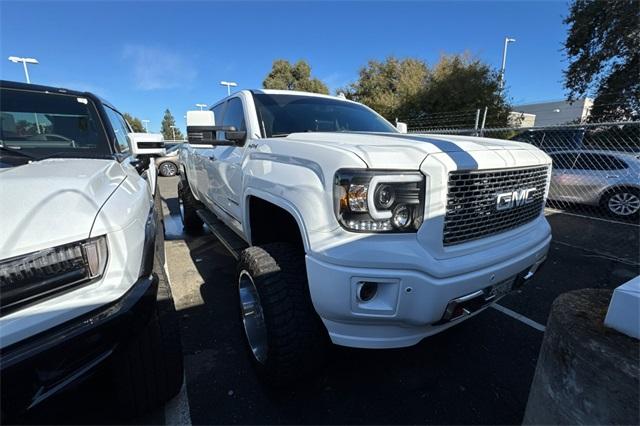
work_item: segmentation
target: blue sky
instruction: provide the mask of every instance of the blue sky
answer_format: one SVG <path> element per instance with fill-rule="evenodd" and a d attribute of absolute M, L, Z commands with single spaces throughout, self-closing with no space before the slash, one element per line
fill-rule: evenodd
<path fill-rule="evenodd" d="M 567 27 L 561 22 L 568 11 L 567 1 L 502 1 L 324 2 L 320 1 L 276 2 L 108 2 L 0 1 L 0 78 L 20 81 L 24 79 L 22 68 L 5 60 L 10 55 L 37 57 L 41 64 L 30 67 L 31 82 L 92 91 L 108 99 L 121 110 L 151 121 L 151 130 L 158 130 L 164 109 L 170 108 L 179 126 L 184 126 L 183 115 L 197 103 L 211 103 L 226 95 L 226 88 L 219 86 L 219 80 L 236 80 L 241 88 L 259 88 L 274 59 L 306 60 L 312 65 L 312 73 L 334 89 L 355 80 L 360 67 L 370 59 L 383 59 L 390 55 L 421 58 L 433 65 L 441 54 L 469 51 L 496 68 L 500 66 L 503 41 L 506 34 L 518 40 L 509 46 L 506 79 L 510 99 L 514 104 L 563 98 L 562 71 L 566 66 L 562 49 Z"/>

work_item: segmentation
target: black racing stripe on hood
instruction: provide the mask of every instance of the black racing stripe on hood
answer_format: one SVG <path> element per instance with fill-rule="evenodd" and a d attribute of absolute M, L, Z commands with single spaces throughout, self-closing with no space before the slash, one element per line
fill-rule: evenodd
<path fill-rule="evenodd" d="M 457 153 L 456 157 L 459 159 L 464 158 L 464 168 L 468 169 L 471 164 L 475 170 L 479 167 L 474 158 L 466 151 L 461 148 L 456 144 L 452 142 L 440 140 L 422 136 L 416 136 L 404 134 L 384 133 L 364 133 L 374 136 L 378 136 L 401 139 L 425 143 L 429 143 L 437 147 L 443 154 L 447 155 L 451 153 Z M 458 166 L 460 169 L 461 164 L 453 157 L 450 154 L 449 156 Z"/>

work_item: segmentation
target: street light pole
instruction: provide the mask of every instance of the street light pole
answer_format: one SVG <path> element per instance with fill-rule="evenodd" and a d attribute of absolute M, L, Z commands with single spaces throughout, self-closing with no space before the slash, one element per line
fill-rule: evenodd
<path fill-rule="evenodd" d="M 144 124 L 145 130 L 146 133 L 150 132 L 148 130 L 148 123 L 150 123 L 150 120 L 142 120 L 140 121 Z"/>
<path fill-rule="evenodd" d="M 507 37 L 505 37 L 503 52 L 502 63 L 500 74 L 500 88 L 501 90 L 504 86 L 506 62 L 508 44 L 516 41 L 516 39 Z"/>
<path fill-rule="evenodd" d="M 175 133 L 176 126 L 170 126 L 172 130 L 173 138 L 173 140 L 176 140 Z"/>
<path fill-rule="evenodd" d="M 224 81 L 220 81 L 220 84 L 227 87 L 228 96 L 230 96 L 230 87 L 236 87 L 238 83 L 229 81 L 230 82 Z"/>
<path fill-rule="evenodd" d="M 201 112 L 202 111 L 204 107 L 205 109 L 207 106 L 207 104 L 198 103 L 194 105 L 198 107 L 199 107 Z"/>
<path fill-rule="evenodd" d="M 29 76 L 27 64 L 34 64 L 34 65 L 39 63 L 37 59 L 33 58 L 18 57 L 16 56 L 11 56 L 7 58 L 9 59 L 8 60 L 14 63 L 22 63 L 25 75 L 26 80 L 30 85 L 30 78 Z"/>

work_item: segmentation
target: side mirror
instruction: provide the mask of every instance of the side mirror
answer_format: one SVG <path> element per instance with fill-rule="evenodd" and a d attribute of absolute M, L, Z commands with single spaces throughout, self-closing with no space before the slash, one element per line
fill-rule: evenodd
<path fill-rule="evenodd" d="M 213 111 L 187 111 L 187 139 L 190 144 L 199 145 L 224 146 L 232 146 L 242 144 L 246 139 L 246 131 L 236 131 L 236 128 L 232 126 L 215 126 L 215 119 Z M 224 132 L 224 139 L 217 139 L 218 132 Z"/>
<path fill-rule="evenodd" d="M 128 133 L 128 138 L 130 142 L 131 152 L 134 157 L 142 156 L 162 156 L 166 155 L 165 145 L 163 135 L 158 133 Z"/>
<path fill-rule="evenodd" d="M 397 122 L 396 125 L 397 130 L 401 133 L 405 134 L 408 133 L 408 128 L 407 123 L 401 122 Z"/>

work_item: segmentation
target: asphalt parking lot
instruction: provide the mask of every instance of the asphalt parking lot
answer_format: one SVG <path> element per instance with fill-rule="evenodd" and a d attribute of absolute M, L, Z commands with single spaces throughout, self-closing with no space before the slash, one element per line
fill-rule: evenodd
<path fill-rule="evenodd" d="M 638 258 L 638 226 L 582 217 L 551 210 L 546 213 L 555 233 L 547 263 L 533 283 L 503 299 L 495 309 L 488 309 L 476 317 L 407 349 L 370 351 L 333 347 L 328 364 L 316 379 L 286 391 L 274 391 L 257 381 L 244 348 L 235 292 L 235 261 L 210 234 L 187 238 L 182 232 L 176 196 L 177 178 L 160 178 L 159 183 L 165 209 L 166 248 L 168 268 L 182 329 L 186 385 L 181 394 L 162 409 L 132 423 L 255 424 L 340 424 L 353 423 L 376 424 L 521 424 L 547 318 L 553 300 L 561 293 L 579 288 L 614 288 L 640 273 Z M 111 423 L 119 422 L 97 376 L 75 392 L 33 415 L 27 421 L 36 423 Z"/>

